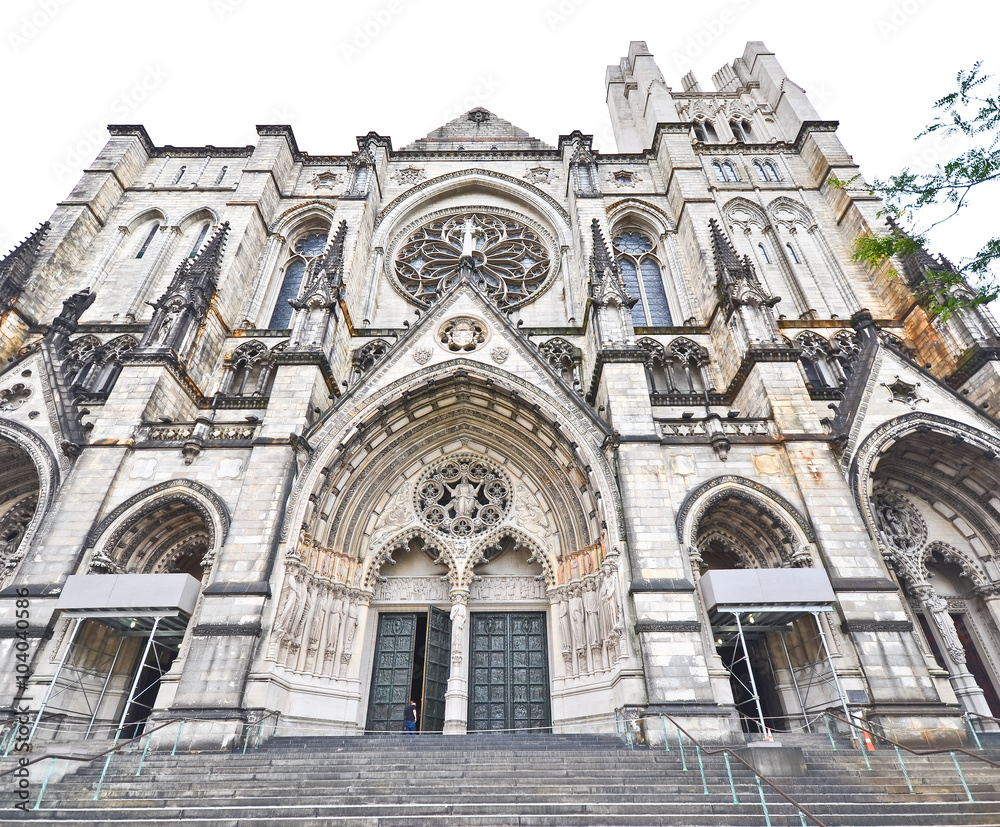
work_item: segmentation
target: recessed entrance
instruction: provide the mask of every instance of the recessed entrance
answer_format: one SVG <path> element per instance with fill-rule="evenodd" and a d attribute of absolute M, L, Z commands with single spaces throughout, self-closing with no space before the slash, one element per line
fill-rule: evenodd
<path fill-rule="evenodd" d="M 539 730 L 551 728 L 545 613 L 472 613 L 471 618 L 471 658 L 468 731 Z"/>
<path fill-rule="evenodd" d="M 378 632 L 366 729 L 370 731 L 404 731 L 404 712 L 411 698 L 418 703 L 419 732 L 441 732 L 444 724 L 445 695 L 450 671 L 451 627 L 449 613 L 432 607 L 425 613 L 384 613 L 379 615 Z"/>

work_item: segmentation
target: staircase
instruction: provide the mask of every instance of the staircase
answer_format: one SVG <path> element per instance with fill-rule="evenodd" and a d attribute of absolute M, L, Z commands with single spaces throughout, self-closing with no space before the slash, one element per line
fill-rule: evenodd
<path fill-rule="evenodd" d="M 732 786 L 723 756 L 701 754 L 686 740 L 683 757 L 674 738 L 670 750 L 628 747 L 615 737 L 592 735 L 473 735 L 462 737 L 425 735 L 415 736 L 275 738 L 248 752 L 177 754 L 135 751 L 113 756 L 101 783 L 104 759 L 87 764 L 46 788 L 40 811 L 25 814 L 12 808 L 10 776 L 0 792 L 0 825 L 57 824 L 159 827 L 180 822 L 191 827 L 248 827 L 252 825 L 307 825 L 311 827 L 571 827 L 578 825 L 757 827 L 807 824 L 794 808 L 732 758 Z M 904 756 L 910 786 L 893 749 L 882 748 L 866 757 L 841 741 L 835 751 L 825 736 L 797 736 L 809 770 L 805 777 L 777 777 L 773 780 L 830 827 L 1000 825 L 1000 770 L 956 752 L 968 793 L 949 754 L 926 757 Z M 30 805 L 35 804 L 46 762 L 34 767 Z M 997 761 L 1000 750 L 990 747 L 984 754 Z"/>

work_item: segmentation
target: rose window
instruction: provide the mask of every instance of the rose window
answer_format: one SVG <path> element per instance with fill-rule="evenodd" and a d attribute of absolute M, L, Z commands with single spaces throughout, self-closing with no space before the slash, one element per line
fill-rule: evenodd
<path fill-rule="evenodd" d="M 416 510 L 423 522 L 438 532 L 460 538 L 484 532 L 498 525 L 509 510 L 511 499 L 511 484 L 503 472 L 477 457 L 458 457 L 446 461 L 431 469 L 415 487 Z"/>
<path fill-rule="evenodd" d="M 418 229 L 401 246 L 396 256 L 396 275 L 402 287 L 413 300 L 426 307 L 459 280 L 462 262 L 469 258 L 474 266 L 477 283 L 502 307 L 511 308 L 526 303 L 545 283 L 551 268 L 551 259 L 547 246 L 535 232 L 512 218 L 486 213 L 474 213 L 440 218 Z"/>

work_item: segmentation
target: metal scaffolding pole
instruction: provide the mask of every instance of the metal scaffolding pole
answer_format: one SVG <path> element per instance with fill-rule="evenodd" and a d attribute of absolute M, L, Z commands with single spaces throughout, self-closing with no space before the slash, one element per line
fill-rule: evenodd
<path fill-rule="evenodd" d="M 758 691 L 753 673 L 752 665 L 747 647 L 739 612 L 735 611 L 731 611 L 736 621 L 738 637 L 743 651 L 744 659 L 747 665 L 747 670 L 754 701 L 757 711 L 762 734 L 766 734 L 767 730 L 760 701 L 759 691 Z"/>
<path fill-rule="evenodd" d="M 82 618 L 74 617 L 74 625 L 69 637 L 67 644 L 60 659 L 55 672 L 42 701 L 28 737 L 28 742 L 32 741 L 36 730 L 39 724 L 44 711 L 52 694 L 53 689 L 56 683 L 75 640 L 77 632 L 81 624 Z"/>
<path fill-rule="evenodd" d="M 116 651 L 100 694 L 94 709 L 84 737 L 89 738 L 100 709 L 102 703 L 113 675 L 125 638 L 120 637 Z"/>
<path fill-rule="evenodd" d="M 811 732 L 811 728 L 807 711 L 801 694 L 794 667 L 791 661 L 789 651 L 786 644 L 784 632 L 780 632 L 779 636 L 781 640 L 783 649 L 791 680 L 803 718 L 806 729 L 806 731 Z"/>
<path fill-rule="evenodd" d="M 124 728 L 126 719 L 131 708 L 140 679 L 159 624 L 162 618 L 161 616 L 156 616 L 148 640 L 138 664 L 135 677 L 130 690 L 116 734 L 120 736 L 121 730 Z"/>
<path fill-rule="evenodd" d="M 833 678 L 842 707 L 843 712 L 846 720 L 851 721 L 851 716 L 839 680 L 827 643 L 826 637 L 821 624 L 819 612 L 812 612 L 819 634 L 822 644 Z"/>

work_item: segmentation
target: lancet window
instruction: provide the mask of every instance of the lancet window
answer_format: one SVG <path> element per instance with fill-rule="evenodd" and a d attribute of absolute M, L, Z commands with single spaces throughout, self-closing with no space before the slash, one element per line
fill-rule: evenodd
<path fill-rule="evenodd" d="M 326 246 L 328 231 L 318 231 L 314 230 L 300 237 L 292 246 L 282 270 L 282 283 L 269 324 L 270 329 L 284 329 L 290 326 L 292 308 L 289 302 L 297 297 L 308 266 L 311 262 L 322 254 Z"/>
<path fill-rule="evenodd" d="M 823 338 L 813 333 L 804 333 L 797 338 L 796 343 L 802 351 L 801 363 L 810 387 L 815 388 L 835 388 L 840 384 L 837 370 L 833 361 L 829 346 Z"/>
<path fill-rule="evenodd" d="M 706 378 L 708 359 L 707 351 L 690 340 L 677 338 L 666 347 L 651 339 L 645 338 L 636 343 L 647 353 L 645 365 L 650 392 L 654 394 L 702 394 L 708 385 Z"/>
<path fill-rule="evenodd" d="M 717 133 L 711 121 L 706 120 L 696 120 L 694 123 L 694 128 L 697 140 L 707 143 L 718 141 Z"/>
<path fill-rule="evenodd" d="M 749 120 L 737 118 L 730 122 L 731 129 L 737 140 L 746 143 L 752 142 L 752 128 Z"/>
<path fill-rule="evenodd" d="M 539 345 L 539 352 L 542 356 L 560 375 L 567 383 L 578 389 L 580 388 L 579 372 L 581 361 L 580 350 L 563 339 L 559 338 L 553 338 Z"/>
<path fill-rule="evenodd" d="M 258 341 L 251 341 L 239 346 L 226 360 L 222 385 L 220 389 L 220 395 L 235 397 L 259 397 L 268 395 L 273 377 L 273 365 L 270 353 L 265 345 Z"/>
<path fill-rule="evenodd" d="M 155 237 L 160 226 L 158 222 L 153 222 L 147 234 L 136 252 L 135 257 L 137 259 L 141 259 L 146 253 Z"/>
<path fill-rule="evenodd" d="M 613 242 L 627 291 L 638 300 L 632 309 L 632 321 L 634 326 L 669 326 L 673 324 L 662 276 L 661 264 L 657 257 L 655 244 L 649 236 L 637 230 L 626 230 L 615 235 Z"/>
<path fill-rule="evenodd" d="M 731 162 L 714 162 L 712 164 L 716 179 L 720 182 L 737 182 L 739 179 L 735 169 Z"/>
<path fill-rule="evenodd" d="M 207 235 L 211 225 L 206 221 L 201 228 L 197 237 L 188 255 L 188 258 L 195 258 L 197 255 Z"/>
<path fill-rule="evenodd" d="M 759 180 L 763 182 L 778 182 L 779 178 L 775 167 L 773 163 L 769 161 L 754 161 L 753 165 Z"/>

